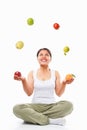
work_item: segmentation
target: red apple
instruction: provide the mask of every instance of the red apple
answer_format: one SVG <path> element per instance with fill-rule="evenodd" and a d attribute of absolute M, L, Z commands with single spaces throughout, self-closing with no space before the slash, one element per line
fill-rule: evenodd
<path fill-rule="evenodd" d="M 60 25 L 58 23 L 54 23 L 53 25 L 54 29 L 57 29 L 55 30 L 59 29 Z"/>
<path fill-rule="evenodd" d="M 21 72 L 17 71 L 13 74 L 16 75 L 19 77 L 21 77 Z"/>

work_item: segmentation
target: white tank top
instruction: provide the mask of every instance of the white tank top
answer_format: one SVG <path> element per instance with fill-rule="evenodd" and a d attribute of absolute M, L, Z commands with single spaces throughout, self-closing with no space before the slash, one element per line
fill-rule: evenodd
<path fill-rule="evenodd" d="M 44 80 L 39 80 L 36 75 L 37 73 L 37 71 L 35 71 L 33 72 L 34 82 L 34 92 L 32 100 L 32 103 L 41 103 L 46 104 L 55 103 L 55 95 L 54 97 L 55 91 L 55 71 L 53 70 L 51 70 L 51 78 L 48 80 L 46 80 L 42 81 Z"/>

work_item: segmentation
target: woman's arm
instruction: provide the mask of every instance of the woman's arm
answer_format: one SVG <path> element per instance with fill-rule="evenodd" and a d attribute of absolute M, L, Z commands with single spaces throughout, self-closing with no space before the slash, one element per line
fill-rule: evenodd
<path fill-rule="evenodd" d="M 64 92 L 67 84 L 68 84 L 72 83 L 74 79 L 68 80 L 68 81 L 64 79 L 61 83 L 60 78 L 60 76 L 58 72 L 56 70 L 55 74 L 56 78 L 55 85 L 55 91 L 58 96 L 61 96 Z"/>

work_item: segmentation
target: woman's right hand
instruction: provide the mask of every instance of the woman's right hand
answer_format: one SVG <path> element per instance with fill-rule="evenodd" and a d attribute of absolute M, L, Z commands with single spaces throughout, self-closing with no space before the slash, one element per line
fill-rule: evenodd
<path fill-rule="evenodd" d="M 22 72 L 16 71 L 14 74 L 14 80 L 16 80 L 23 81 L 24 79 L 24 78 L 21 73 Z"/>

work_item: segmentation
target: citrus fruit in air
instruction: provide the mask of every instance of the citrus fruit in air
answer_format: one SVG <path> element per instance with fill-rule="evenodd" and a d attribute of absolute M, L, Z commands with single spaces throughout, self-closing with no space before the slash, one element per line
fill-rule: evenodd
<path fill-rule="evenodd" d="M 16 48 L 18 49 L 22 49 L 24 46 L 24 45 L 23 41 L 18 41 L 16 44 Z"/>

